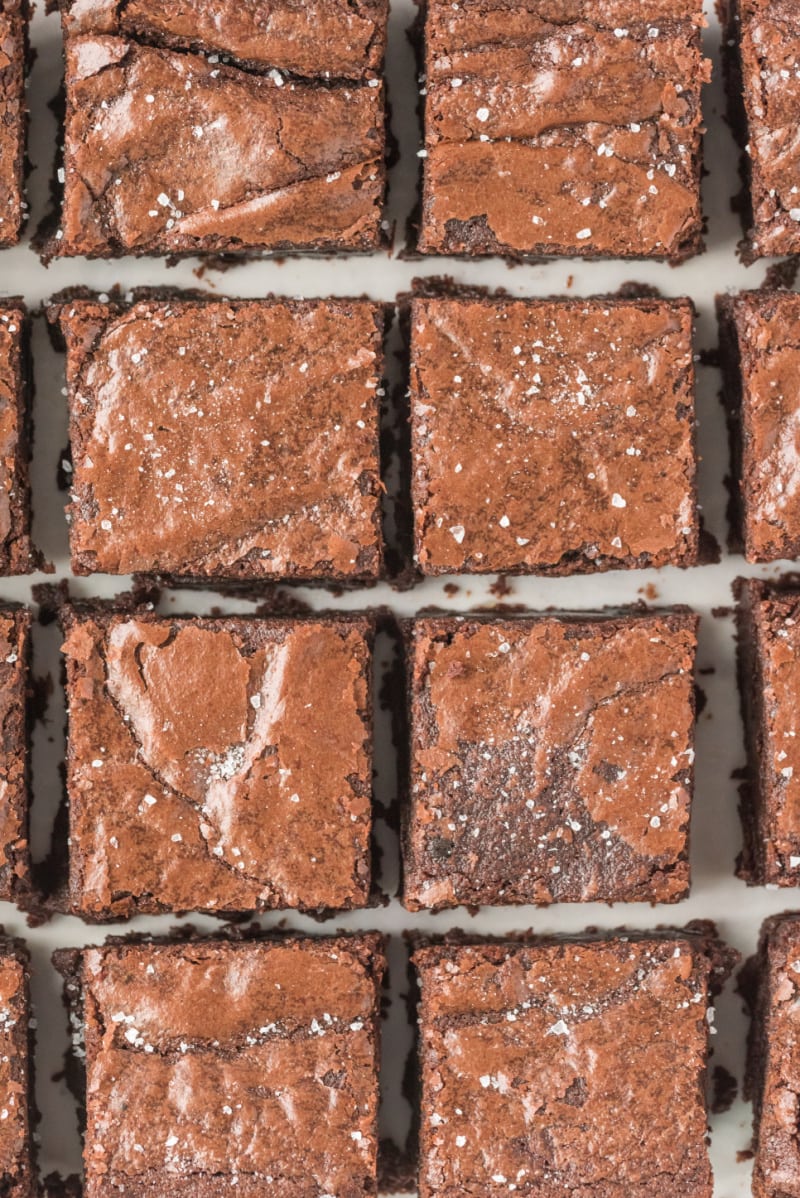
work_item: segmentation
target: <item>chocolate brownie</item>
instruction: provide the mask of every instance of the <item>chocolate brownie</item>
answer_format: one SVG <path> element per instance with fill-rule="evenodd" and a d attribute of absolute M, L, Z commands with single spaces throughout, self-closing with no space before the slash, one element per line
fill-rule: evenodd
<path fill-rule="evenodd" d="M 229 0 L 194 0 L 174 6 L 150 0 L 102 0 L 88 5 L 77 0 L 60 0 L 66 54 L 66 114 L 63 165 L 58 172 L 64 195 L 60 227 L 45 248 L 45 256 L 181 255 L 199 253 L 368 252 L 380 248 L 385 240 L 382 219 L 385 186 L 386 118 L 382 73 L 389 0 L 281 0 L 243 5 Z"/>
<path fill-rule="evenodd" d="M 70 833 L 69 910 L 90 920 L 124 919 L 142 913 L 191 910 L 239 912 L 277 908 L 340 909 L 364 906 L 369 898 L 372 770 L 372 624 L 367 617 L 288 619 L 248 618 L 163 618 L 148 612 L 123 614 L 97 606 L 65 610 L 69 742 L 67 764 Z"/>
<path fill-rule="evenodd" d="M 30 893 L 29 810 L 29 741 L 28 708 L 31 615 L 25 608 L 0 607 L 0 901 L 23 901 Z"/>
<path fill-rule="evenodd" d="M 121 943 L 56 954 L 80 1037 L 83 1032 L 86 1076 L 85 1198 L 103 1198 L 123 1191 L 127 1198 L 216 1198 L 223 1192 L 246 1198 L 307 1198 L 311 1197 L 366 1198 L 377 1193 L 377 1139 L 380 991 L 385 964 L 383 937 L 370 934 L 349 937 L 247 941 L 194 940 L 181 943 Z"/>
<path fill-rule="evenodd" d="M 33 1159 L 34 1089 L 28 954 L 20 941 L 0 937 L 0 1192 L 7 1198 L 34 1198 L 38 1193 Z"/>
<path fill-rule="evenodd" d="M 14 244 L 18 241 L 27 208 L 24 186 L 27 120 L 27 109 L 25 95 L 25 75 L 28 52 L 28 34 L 29 6 L 27 0 L 0 0 L 0 248 Z"/>
<path fill-rule="evenodd" d="M 800 252 L 800 194 L 798 187 L 800 153 L 795 132 L 800 114 L 800 16 L 796 0 L 717 0 L 724 31 L 723 45 L 730 120 L 742 150 L 742 171 L 745 186 L 741 205 L 745 236 L 742 248 L 745 260 Z"/>
<path fill-rule="evenodd" d="M 666 565 L 693 566 L 699 561 L 700 529 L 697 507 L 692 307 L 689 300 L 511 300 L 459 295 L 415 298 L 410 303 L 412 458 L 416 559 L 422 574 L 503 572 L 554 574 Z"/>
<path fill-rule="evenodd" d="M 41 560 L 31 543 L 31 497 L 29 472 L 31 451 L 31 416 L 32 390 L 29 354 L 29 322 L 23 301 L 16 299 L 0 299 L 0 575 L 16 575 L 29 573 L 40 567 Z"/>
<path fill-rule="evenodd" d="M 800 557 L 800 491 L 797 484 L 797 456 L 800 445 L 800 395 L 796 381 L 800 366 L 800 296 L 789 291 L 767 290 L 719 296 L 717 301 L 724 377 L 724 399 L 728 415 L 733 464 L 731 545 L 743 551 L 750 562 Z"/>
<path fill-rule="evenodd" d="M 156 572 L 181 576 L 251 579 L 266 578 L 347 582 L 375 580 L 382 570 L 379 423 L 385 308 L 367 301 L 205 300 L 176 296 L 172 298 L 147 298 L 125 307 L 97 299 L 65 300 L 48 311 L 66 338 L 72 460 L 72 502 L 68 510 L 73 571 L 78 574 Z"/>
<path fill-rule="evenodd" d="M 753 1198 L 798 1198 L 800 1194 L 800 1147 L 798 1143 L 796 1110 L 797 1078 L 800 1060 L 800 916 L 781 915 L 766 920 L 762 929 L 757 957 L 748 964 L 747 974 L 754 984 L 748 997 L 752 1005 L 752 1020 L 748 1044 L 748 1063 L 746 1091 L 754 1106 L 754 1142 L 755 1156 L 752 1188 Z"/>
<path fill-rule="evenodd" d="M 800 691 L 800 590 L 751 579 L 738 584 L 739 605 L 737 610 L 739 683 L 748 749 L 749 767 L 742 810 L 746 847 L 742 870 L 751 882 L 795 887 L 800 881 L 800 746 L 797 735 L 797 696 Z"/>
<path fill-rule="evenodd" d="M 688 843 L 694 756 L 694 666 L 698 618 L 687 612 L 595 618 L 426 618 L 407 623 L 411 750 L 410 795 L 404 830 L 404 904 L 413 909 L 489 904 L 615 901 L 671 902 L 686 897 L 689 887 Z"/>
<path fill-rule="evenodd" d="M 520 1194 L 546 1198 L 580 1193 L 599 1198 L 712 1198 L 712 1177 L 706 1141 L 707 1113 L 704 1089 L 712 966 L 700 937 L 679 933 L 546 942 L 455 943 L 422 947 L 413 954 L 421 991 L 419 1014 L 421 1094 L 419 1198 L 481 1198 L 514 1188 Z"/>
<path fill-rule="evenodd" d="M 702 132 L 701 87 L 710 77 L 710 64 L 701 56 L 702 0 L 582 0 L 462 0 L 424 0 L 420 34 L 424 74 L 424 157 L 419 249 L 427 254 L 657 258 L 678 262 L 702 249 Z"/>

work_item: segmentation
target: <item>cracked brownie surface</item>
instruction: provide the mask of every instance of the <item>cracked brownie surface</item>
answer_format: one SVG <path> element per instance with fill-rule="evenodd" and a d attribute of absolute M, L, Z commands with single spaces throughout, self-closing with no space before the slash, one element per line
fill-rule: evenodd
<path fill-rule="evenodd" d="M 85 1198 L 103 1198 L 121 1192 L 130 1198 L 151 1198 L 168 1193 L 173 1198 L 216 1198 L 223 1190 L 251 1198 L 308 1198 L 312 1195 L 363 1198 L 377 1193 L 379 991 L 385 964 L 382 936 L 365 936 L 230 943 L 215 941 L 121 945 L 57 954 L 56 961 L 65 973 L 77 1034 L 85 1036 L 86 1101 Z"/>
<path fill-rule="evenodd" d="M 20 942 L 0 938 L 0 1096 L 0 1185 L 3 1195 L 9 1198 L 34 1198 L 38 1194 L 32 1148 L 33 1124 L 33 1067 L 29 1023 L 31 1016 L 29 988 L 29 959 Z"/>
<path fill-rule="evenodd" d="M 0 248 L 18 242 L 25 211 L 24 202 L 24 180 L 27 113 L 25 101 L 25 62 L 27 50 L 27 27 L 29 11 L 27 0 L 0 0 Z"/>
<path fill-rule="evenodd" d="M 694 758 L 694 662 L 698 619 L 691 614 L 662 614 L 611 619 L 420 619 L 407 626 L 411 751 L 410 802 L 404 829 L 404 903 L 413 909 L 467 905 L 577 901 L 675 901 L 686 896 L 689 884 L 688 841 Z"/>
<path fill-rule="evenodd" d="M 28 340 L 29 328 L 27 312 L 21 300 L 7 298 L 0 301 L 0 575 L 15 575 L 31 573 L 41 566 L 41 559 L 31 542 L 31 499 L 30 476 L 31 438 L 30 434 L 32 390 Z"/>
<path fill-rule="evenodd" d="M 421 32 L 424 67 L 425 152 L 419 246 L 422 253 L 470 255 L 655 257 L 677 262 L 702 248 L 701 173 L 701 87 L 710 77 L 710 64 L 702 57 L 701 32 L 704 22 L 701 0 L 656 0 L 643 7 L 638 0 L 490 0 L 425 0 Z"/>
<path fill-rule="evenodd" d="M 67 301 L 50 310 L 66 339 L 72 463 L 72 503 L 68 509 L 73 570 L 78 574 L 152 572 L 201 577 L 324 579 L 350 581 L 378 578 L 381 569 L 379 408 L 385 310 L 366 301 L 191 301 L 177 297 L 173 300 L 141 301 L 127 309 L 90 300 Z"/>
<path fill-rule="evenodd" d="M 650 566 L 699 564 L 700 526 L 697 506 L 692 308 L 689 300 L 511 300 L 463 298 L 414 298 L 410 304 L 412 467 L 416 559 L 423 574 L 504 572 L 554 574 Z"/>
<path fill-rule="evenodd" d="M 28 700 L 31 615 L 27 609 L 0 608 L 0 900 L 15 902 L 28 893 L 30 881 L 29 814 L 29 757 L 27 705 Z"/>
<path fill-rule="evenodd" d="M 413 954 L 422 996 L 419 1008 L 421 1099 L 419 1198 L 484 1198 L 512 1185 L 516 1194 L 547 1198 L 570 1195 L 604 1198 L 645 1198 L 668 1193 L 673 1198 L 711 1198 L 712 1180 L 706 1143 L 707 1116 L 704 1092 L 710 962 L 699 947 L 677 934 L 671 937 L 521 945 L 497 943 L 422 947 Z"/>
<path fill-rule="evenodd" d="M 69 740 L 67 768 L 70 828 L 69 910 L 92 920 L 125 919 L 139 913 L 191 910 L 242 912 L 273 908 L 340 909 L 366 905 L 370 886 L 372 730 L 371 694 L 372 626 L 367 618 L 280 620 L 255 618 L 167 619 L 142 613 L 134 616 L 70 609 L 65 614 Z"/>
<path fill-rule="evenodd" d="M 243 6 L 200 3 L 164 6 L 142 1 L 134 4 L 67 7 L 63 13 L 66 38 L 66 128 L 62 171 L 63 203 L 60 226 L 46 248 L 46 255 L 104 257 L 131 254 L 373 251 L 382 244 L 381 218 L 385 185 L 385 97 L 380 71 L 385 38 L 386 4 L 314 3 L 305 9 L 289 0 L 276 5 L 247 6 L 229 25 L 227 14 Z M 326 40 L 318 40 L 316 64 L 310 59 L 310 31 L 329 35 L 332 52 L 328 61 Z"/>

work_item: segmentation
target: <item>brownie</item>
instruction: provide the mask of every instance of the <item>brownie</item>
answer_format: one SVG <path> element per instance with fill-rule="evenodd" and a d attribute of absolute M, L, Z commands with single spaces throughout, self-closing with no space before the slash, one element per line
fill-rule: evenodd
<path fill-rule="evenodd" d="M 413 910 L 463 905 L 603 901 L 673 902 L 686 896 L 689 888 L 689 823 L 693 781 L 695 703 L 693 678 L 698 618 L 686 611 L 604 617 L 424 618 L 406 624 L 411 745 L 410 792 L 404 827 L 404 904 Z"/>
<path fill-rule="evenodd" d="M 689 300 L 514 300 L 458 295 L 418 297 L 410 302 L 412 469 L 416 560 L 421 573 L 535 573 L 559 575 L 616 568 L 698 564 L 701 534 L 697 507 L 692 308 Z"/>
<path fill-rule="evenodd" d="M 800 1009 L 800 915 L 775 915 L 763 923 L 757 957 L 747 964 L 753 991 L 748 995 L 753 1015 L 748 1043 L 747 1097 L 752 1099 L 754 1108 L 754 1165 L 752 1191 L 754 1198 L 798 1198 L 800 1194 L 800 1149 L 798 1145 L 796 1099 L 800 1066 L 800 1038 L 798 1024 Z"/>
<path fill-rule="evenodd" d="M 797 696 L 800 691 L 800 590 L 751 579 L 738 583 L 737 627 L 738 631 L 738 672 L 749 763 L 742 810 L 746 847 L 741 871 L 752 883 L 791 886 L 800 884 L 800 745 L 797 738 Z"/>
<path fill-rule="evenodd" d="M 0 575 L 5 576 L 31 573 L 41 566 L 41 559 L 31 543 L 31 499 L 30 478 L 32 389 L 29 347 L 29 320 L 22 300 L 0 298 Z"/>
<path fill-rule="evenodd" d="M 29 957 L 21 942 L 0 936 L 0 1192 L 6 1198 L 34 1198 L 38 1192 L 35 1177 L 33 1143 L 34 1112 L 32 1030 L 29 983 Z"/>
<path fill-rule="evenodd" d="M 420 34 L 424 76 L 424 163 L 419 248 L 425 254 L 658 258 L 677 263 L 703 248 L 701 203 L 702 143 L 701 87 L 710 77 L 710 64 L 701 56 L 702 0 L 603 0 L 573 0 L 568 5 L 550 0 L 424 0 Z"/>
<path fill-rule="evenodd" d="M 58 175 L 64 194 L 60 225 L 44 256 L 182 255 L 201 253 L 369 252 L 380 248 L 386 240 L 382 220 L 385 185 L 386 117 L 382 70 L 388 18 L 388 0 L 277 0 L 269 5 L 217 0 L 195 0 L 177 5 L 154 0 L 102 0 L 88 5 L 77 0 L 60 0 L 66 55 L 66 109 L 63 164 Z"/>
<path fill-rule="evenodd" d="M 69 735 L 67 765 L 70 835 L 68 911 L 91 920 L 119 920 L 143 913 L 191 910 L 238 912 L 283 908 L 322 910 L 365 906 L 369 897 L 372 769 L 372 624 L 368 617 L 282 619 L 236 616 L 221 618 L 163 618 L 148 612 L 118 613 L 98 605 L 64 611 Z"/>
<path fill-rule="evenodd" d="M 104 1198 L 122 1192 L 129 1198 L 216 1198 L 226 1192 L 246 1198 L 358 1197 L 376 1195 L 380 988 L 385 964 L 383 937 L 371 934 L 349 937 L 250 941 L 195 940 L 183 943 L 121 943 L 56 954 L 80 1036 L 83 1031 L 86 1075 L 85 1198 Z"/>
<path fill-rule="evenodd" d="M 733 462 L 731 547 L 743 549 L 748 562 L 800 557 L 800 496 L 797 485 L 798 428 L 800 424 L 800 396 L 796 380 L 800 367 L 800 296 L 790 291 L 764 290 L 717 297 L 724 379 L 724 399 L 728 417 Z"/>
<path fill-rule="evenodd" d="M 55 303 L 48 312 L 66 339 L 73 482 L 69 510 L 72 569 L 76 574 L 158 572 L 184 577 L 263 578 L 348 582 L 376 580 L 382 570 L 379 423 L 385 308 L 367 301 L 205 300 L 178 296 L 142 299 L 126 307 L 90 298 Z"/>
<path fill-rule="evenodd" d="M 30 894 L 29 808 L 29 734 L 28 701 L 31 646 L 30 642 L 31 614 L 26 608 L 0 607 L 0 901 L 21 902 Z"/>
<path fill-rule="evenodd" d="M 28 56 L 28 35 L 29 7 L 28 0 L 0 0 L 0 249 L 18 242 L 27 209 L 24 187 L 27 123 L 27 108 L 25 96 L 26 60 Z"/>
<path fill-rule="evenodd" d="M 800 20 L 796 0 L 717 0 L 724 31 L 723 47 L 730 122 L 742 150 L 743 193 L 740 205 L 745 232 L 742 248 L 745 261 L 800 252 L 800 193 L 796 182 L 800 168 L 800 147 L 797 143 L 796 127 L 800 114 Z"/>

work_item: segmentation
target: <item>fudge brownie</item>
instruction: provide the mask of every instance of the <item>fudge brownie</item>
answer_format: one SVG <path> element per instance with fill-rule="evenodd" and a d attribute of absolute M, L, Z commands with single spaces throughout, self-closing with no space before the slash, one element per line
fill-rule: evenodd
<path fill-rule="evenodd" d="M 686 896 L 689 888 L 689 823 L 693 781 L 695 703 L 693 682 L 698 618 L 686 611 L 599 618 L 485 618 L 439 617 L 420 619 L 406 625 L 411 743 L 410 794 L 404 829 L 404 903 L 412 909 L 488 904 L 617 901 L 673 902 Z"/>
<path fill-rule="evenodd" d="M 459 296 L 417 297 L 410 302 L 412 470 L 416 559 L 421 573 L 521 573 L 564 574 L 620 568 L 698 564 L 700 548 L 696 471 L 692 306 L 689 300 L 514 300 Z"/>
<path fill-rule="evenodd" d="M 742 873 L 754 883 L 793 886 L 800 884 L 800 747 L 797 736 L 797 696 L 800 691 L 800 590 L 750 579 L 737 584 L 738 672 L 749 764 L 742 805 L 745 839 Z"/>
<path fill-rule="evenodd" d="M 55 963 L 66 975 L 66 987 L 79 1037 L 83 1029 L 86 1077 L 85 1198 L 102 1198 L 123 1191 L 127 1198 L 217 1198 L 223 1191 L 243 1198 L 365 1197 L 376 1194 L 380 992 L 385 963 L 383 937 L 370 934 L 349 937 L 247 941 L 198 940 L 181 943 L 122 943 L 56 954 Z"/>
<path fill-rule="evenodd" d="M 648 1198 L 657 1193 L 675 1198 L 712 1198 L 712 1177 L 706 1142 L 707 1114 L 704 1087 L 712 964 L 701 936 L 678 933 L 633 937 L 614 935 L 601 940 L 455 943 L 423 946 L 413 954 L 421 992 L 419 1011 L 420 1105 L 419 1198 L 482 1198 L 510 1188 L 538 1198 L 577 1193 L 600 1198 Z"/>
<path fill-rule="evenodd" d="M 28 51 L 28 34 L 29 6 L 27 0 L 0 0 L 0 248 L 16 243 L 19 239 L 27 207 L 24 190 L 27 114 L 25 95 L 25 74 Z"/>
<path fill-rule="evenodd" d="M 22 901 L 30 892 L 29 815 L 29 740 L 28 707 L 31 615 L 25 608 L 0 607 L 0 901 Z"/>
<path fill-rule="evenodd" d="M 797 143 L 796 128 L 800 113 L 800 14 L 795 0 L 717 0 L 724 29 L 723 46 L 730 121 L 742 150 L 743 191 L 741 206 L 745 235 L 742 248 L 745 261 L 800 252 L 800 196 L 797 179 L 800 171 L 800 148 Z"/>
<path fill-rule="evenodd" d="M 754 1105 L 754 1165 L 752 1191 L 755 1198 L 798 1198 L 800 1194 L 800 1149 L 797 1132 L 797 1079 L 800 1062 L 800 915 L 772 916 L 763 924 L 757 957 L 749 962 L 743 979 L 752 1011 L 752 1019 L 748 1043 L 748 1067 L 746 1077 L 746 1094 Z"/>
<path fill-rule="evenodd" d="M 200 910 L 238 912 L 282 908 L 322 910 L 364 906 L 369 899 L 372 760 L 372 625 L 368 617 L 282 619 L 236 616 L 221 618 L 163 618 L 148 612 L 121 614 L 98 605 L 64 611 L 69 733 L 67 768 L 70 834 L 69 911 L 91 920 L 110 920 L 163 911 Z"/>
<path fill-rule="evenodd" d="M 389 0 L 281 0 L 243 5 L 229 0 L 197 0 L 173 6 L 150 0 L 103 0 L 88 5 L 77 0 L 60 0 L 65 37 L 66 103 L 63 165 L 58 172 L 64 195 L 60 227 L 45 248 L 45 256 L 180 255 L 202 253 L 369 252 L 385 244 L 382 215 L 385 186 L 386 116 L 382 71 Z"/>
<path fill-rule="evenodd" d="M 7 1198 L 35 1198 L 37 1191 L 33 1158 L 34 1088 L 28 955 L 21 942 L 0 937 L 0 1192 Z"/>
<path fill-rule="evenodd" d="M 48 312 L 66 337 L 73 485 L 69 512 L 72 567 L 76 574 L 152 572 L 186 576 L 250 579 L 267 578 L 345 582 L 377 579 L 382 568 L 379 414 L 386 309 L 369 301 L 205 300 L 178 296 L 142 299 L 126 307 L 89 298 L 55 303 Z"/>
<path fill-rule="evenodd" d="M 724 402 L 727 410 L 733 460 L 731 545 L 743 551 L 750 562 L 800 557 L 800 494 L 797 483 L 797 456 L 800 445 L 800 391 L 797 380 L 800 363 L 800 295 L 789 291 L 767 290 L 720 296 L 717 301 L 724 380 Z"/>
<path fill-rule="evenodd" d="M 702 0 L 575 0 L 567 5 L 554 0 L 424 0 L 419 32 L 424 70 L 424 156 L 419 248 L 425 254 L 657 258 L 678 262 L 702 249 L 702 132 L 701 87 L 711 76 L 701 51 Z"/>
<path fill-rule="evenodd" d="M 19 299 L 0 299 L 0 575 L 16 575 L 29 573 L 40 567 L 41 561 L 31 542 L 31 500 L 29 471 L 31 451 L 31 415 L 32 391 L 29 355 L 29 322 L 24 304 Z"/>

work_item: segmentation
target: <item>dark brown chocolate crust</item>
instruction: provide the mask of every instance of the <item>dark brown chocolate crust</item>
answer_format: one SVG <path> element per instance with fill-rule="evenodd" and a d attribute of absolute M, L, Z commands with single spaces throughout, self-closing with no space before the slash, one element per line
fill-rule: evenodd
<path fill-rule="evenodd" d="M 695 701 L 694 670 L 698 618 L 690 612 L 628 613 L 621 617 L 428 617 L 405 622 L 411 757 L 410 793 L 403 818 L 404 904 L 413 910 L 463 905 L 605 901 L 676 902 L 689 890 L 689 824 L 693 785 Z"/>
<path fill-rule="evenodd" d="M 788 290 L 767 289 L 717 297 L 723 377 L 723 398 L 728 418 L 732 463 L 731 498 L 731 547 L 742 549 L 747 560 L 753 563 L 800 557 L 800 499 L 795 484 L 800 405 L 795 381 L 800 360 L 800 296 Z"/>
<path fill-rule="evenodd" d="M 27 210 L 24 186 L 25 181 L 28 111 L 25 96 L 25 75 L 29 55 L 28 30 L 30 11 L 28 0 L 0 0 L 0 249 L 18 243 L 25 222 Z"/>
<path fill-rule="evenodd" d="M 701 930 L 561 939 L 528 937 L 483 941 L 471 937 L 419 945 L 412 956 L 420 979 L 420 1067 L 421 1083 L 420 1198 L 484 1198 L 511 1181 L 521 1194 L 591 1193 L 594 1198 L 650 1198 L 655 1193 L 669 1193 L 672 1198 L 711 1198 L 712 1180 L 706 1144 L 707 1113 L 704 1089 L 710 996 L 729 968 L 732 959 Z"/>
<path fill-rule="evenodd" d="M 163 1194 L 217 1198 L 222 1186 L 250 1198 L 269 1193 L 281 1198 L 307 1198 L 311 1191 L 349 1198 L 370 1198 L 377 1193 L 378 1083 L 381 984 L 385 968 L 385 939 L 370 934 L 310 939 L 269 936 L 235 941 L 195 938 L 178 942 L 120 942 L 100 948 L 55 953 L 54 962 L 65 976 L 65 991 L 75 1032 L 75 1052 L 86 1064 L 85 1198 L 101 1198 L 121 1186 L 130 1198 L 155 1198 Z"/>
<path fill-rule="evenodd" d="M 797 1015 L 800 986 L 800 916 L 788 913 L 768 918 L 762 926 L 757 956 L 748 962 L 743 972 L 742 990 L 751 1009 L 745 1096 L 752 1099 L 755 1155 L 752 1188 L 754 1198 L 797 1198 L 800 1194 L 800 1145 L 797 1132 L 798 1075 L 798 1052 Z"/>
<path fill-rule="evenodd" d="M 5 937 L 0 929 L 0 1109 L 0 1192 L 4 1198 L 37 1198 L 37 1190 L 33 1142 L 33 1131 L 36 1120 L 33 1067 L 33 1037 L 29 986 L 30 962 L 27 950 L 21 941 Z"/>
<path fill-rule="evenodd" d="M 31 506 L 30 463 L 32 448 L 32 410 L 33 390 L 30 354 L 30 322 L 22 299 L 0 299 L 0 465 L 0 575 L 18 575 L 30 573 L 44 567 L 41 557 L 31 542 Z"/>
<path fill-rule="evenodd" d="M 145 0 L 123 3 L 101 1 L 90 8 L 66 3 L 61 7 L 66 49 L 66 106 L 64 156 L 59 178 L 64 191 L 60 226 L 42 245 L 43 256 L 203 255 L 372 252 L 387 244 L 383 207 L 386 182 L 386 103 L 381 72 L 388 14 L 387 0 L 283 0 L 277 5 L 238 9 L 227 0 L 196 0 L 168 7 Z"/>
<path fill-rule="evenodd" d="M 694 566 L 701 560 L 700 520 L 697 505 L 692 306 L 689 300 L 516 300 L 469 296 L 449 298 L 413 298 L 410 303 L 412 468 L 416 560 L 422 574 L 487 573 L 556 575 L 663 565 Z"/>
<path fill-rule="evenodd" d="M 29 751 L 31 706 L 30 700 L 31 614 L 26 608 L 1 607 L 0 612 L 0 899 L 25 905 L 31 893 L 30 870 L 29 821 L 30 755 Z"/>
<path fill-rule="evenodd" d="M 796 886 L 800 877 L 800 756 L 794 726 L 800 675 L 800 591 L 790 586 L 774 585 L 753 578 L 737 582 L 737 667 L 748 758 L 748 774 L 743 790 L 742 814 L 746 848 L 739 872 L 749 883 Z"/>
<path fill-rule="evenodd" d="M 797 49 L 800 25 L 794 0 L 718 0 L 717 6 L 723 29 L 723 57 L 730 124 L 741 149 L 741 171 L 744 187 L 736 206 L 740 208 L 745 236 L 740 248 L 743 260 L 748 264 L 760 258 L 800 252 L 800 204 L 795 193 L 800 157 L 795 142 L 795 130 L 800 111 L 800 90 Z"/>
<path fill-rule="evenodd" d="M 63 609 L 69 716 L 67 771 L 71 847 L 67 911 L 96 923 L 138 915 L 192 910 L 230 914 L 284 908 L 323 912 L 366 906 L 370 898 L 372 809 L 372 648 L 375 622 L 368 616 L 313 617 L 302 619 L 165 617 L 144 611 L 122 613 L 99 604 Z M 206 696 L 201 710 L 196 696 Z"/>
<path fill-rule="evenodd" d="M 550 0 L 421 0 L 421 16 L 413 37 L 421 42 L 424 89 L 424 161 L 418 249 L 422 254 L 493 255 L 532 259 L 555 256 L 658 258 L 677 263 L 703 249 L 700 186 L 702 170 L 702 118 L 700 94 L 711 68 L 701 52 L 702 4 L 697 0 L 655 0 L 643 16 L 639 0 L 576 0 L 567 7 Z"/>
<path fill-rule="evenodd" d="M 125 308 L 96 298 L 55 303 L 47 312 L 66 338 L 72 460 L 71 549 L 75 573 L 152 573 L 172 577 L 283 581 L 370 582 L 381 577 L 382 559 L 379 415 L 387 307 L 362 300 L 337 299 L 324 301 L 198 299 L 142 299 Z"/>

